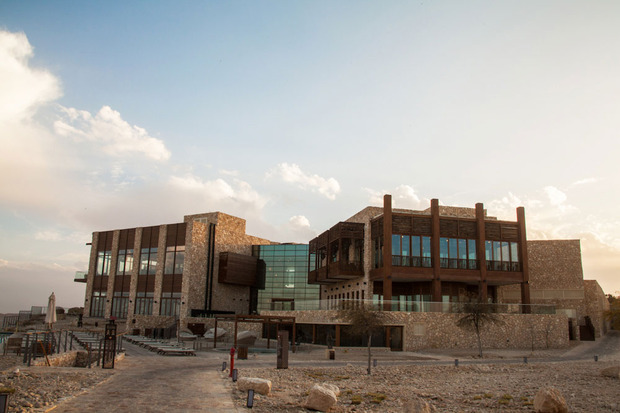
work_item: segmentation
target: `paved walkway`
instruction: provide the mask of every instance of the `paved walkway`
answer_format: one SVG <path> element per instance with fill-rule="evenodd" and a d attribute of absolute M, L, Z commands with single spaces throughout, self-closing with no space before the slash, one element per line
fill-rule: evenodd
<path fill-rule="evenodd" d="M 221 357 L 216 354 L 194 357 L 173 357 L 159 356 L 135 346 L 127 345 L 127 357 L 115 365 L 115 374 L 104 382 L 82 394 L 58 404 L 53 410 L 54 413 L 67 412 L 159 412 L 163 411 L 174 412 L 191 412 L 238 413 L 232 401 L 231 380 L 221 370 Z"/>

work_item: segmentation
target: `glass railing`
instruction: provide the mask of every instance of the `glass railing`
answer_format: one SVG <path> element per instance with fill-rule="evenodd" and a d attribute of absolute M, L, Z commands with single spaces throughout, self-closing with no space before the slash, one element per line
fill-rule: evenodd
<path fill-rule="evenodd" d="M 80 271 L 76 271 L 74 278 L 74 282 L 87 282 L 87 272 Z"/>
<path fill-rule="evenodd" d="M 329 310 L 334 311 L 364 306 L 372 310 L 377 311 L 412 312 L 431 313 L 465 313 L 472 312 L 473 306 L 477 306 L 476 311 L 489 313 L 508 314 L 520 314 L 524 313 L 539 314 L 556 314 L 555 305 L 539 304 L 532 304 L 528 305 L 520 304 L 496 303 L 488 303 L 448 302 L 412 301 L 402 301 L 394 300 L 390 301 L 382 300 L 342 300 L 295 300 L 294 310 L 278 310 L 281 311 L 306 311 Z"/>

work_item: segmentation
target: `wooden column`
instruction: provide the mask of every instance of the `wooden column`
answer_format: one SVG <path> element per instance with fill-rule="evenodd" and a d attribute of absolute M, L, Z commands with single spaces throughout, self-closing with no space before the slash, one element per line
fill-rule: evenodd
<path fill-rule="evenodd" d="M 388 303 L 384 304 L 384 308 L 388 310 L 391 309 L 391 303 L 387 302 L 392 300 L 392 202 L 391 195 L 387 194 L 384 196 L 383 227 L 383 238 L 384 242 L 382 255 L 383 261 L 383 300 Z"/>
<path fill-rule="evenodd" d="M 431 206 L 432 233 L 431 242 L 431 253 L 433 269 L 433 278 L 431 287 L 432 293 L 432 302 L 442 302 L 442 296 L 440 274 L 440 220 L 439 203 L 438 199 L 431 199 Z"/>
<path fill-rule="evenodd" d="M 525 216 L 524 207 L 517 207 L 517 220 L 519 228 L 519 237 L 521 265 L 522 274 L 521 291 L 521 303 L 524 305 L 523 310 L 524 314 L 532 312 L 529 306 L 531 304 L 530 299 L 529 274 L 529 269 L 526 232 Z"/>
<path fill-rule="evenodd" d="M 479 299 L 486 303 L 488 294 L 487 275 L 486 256 L 485 243 L 486 239 L 485 232 L 485 224 L 484 207 L 482 203 L 475 204 L 477 233 L 476 244 L 477 257 L 479 264 L 480 277 L 479 290 Z"/>

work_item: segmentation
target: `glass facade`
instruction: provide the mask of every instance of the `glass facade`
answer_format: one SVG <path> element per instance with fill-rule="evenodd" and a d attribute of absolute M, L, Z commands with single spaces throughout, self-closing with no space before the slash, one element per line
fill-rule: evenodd
<path fill-rule="evenodd" d="M 303 301 L 319 300 L 320 285 L 308 285 L 308 244 L 283 244 L 281 245 L 259 245 L 253 246 L 253 255 L 266 262 L 265 290 L 258 290 L 258 300 L 257 311 L 276 310 L 284 310 L 303 309 Z"/>

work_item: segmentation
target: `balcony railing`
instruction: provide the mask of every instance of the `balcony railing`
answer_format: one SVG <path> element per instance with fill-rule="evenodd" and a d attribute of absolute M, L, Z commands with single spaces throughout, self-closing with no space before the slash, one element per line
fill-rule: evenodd
<path fill-rule="evenodd" d="M 377 311 L 410 312 L 429 313 L 462 313 L 467 312 L 467 303 L 461 302 L 446 302 L 412 301 L 394 300 L 390 301 L 378 300 L 351 300 L 341 299 L 339 300 L 295 300 L 294 310 L 280 310 L 283 311 L 306 311 L 329 310 L 340 310 L 344 308 L 352 308 L 363 305 L 372 310 Z M 503 314 L 519 314 L 523 313 L 540 314 L 556 314 L 555 305 L 539 304 L 532 304 L 528 305 L 520 304 L 490 303 L 488 304 L 480 304 L 485 312 Z"/>
<path fill-rule="evenodd" d="M 495 261 L 486 261 L 487 270 L 492 271 L 502 271 L 521 272 L 521 266 L 519 262 Z"/>
<path fill-rule="evenodd" d="M 432 266 L 432 261 L 431 257 L 402 256 L 398 255 L 392 255 L 392 266 L 414 267 L 431 268 Z"/>

